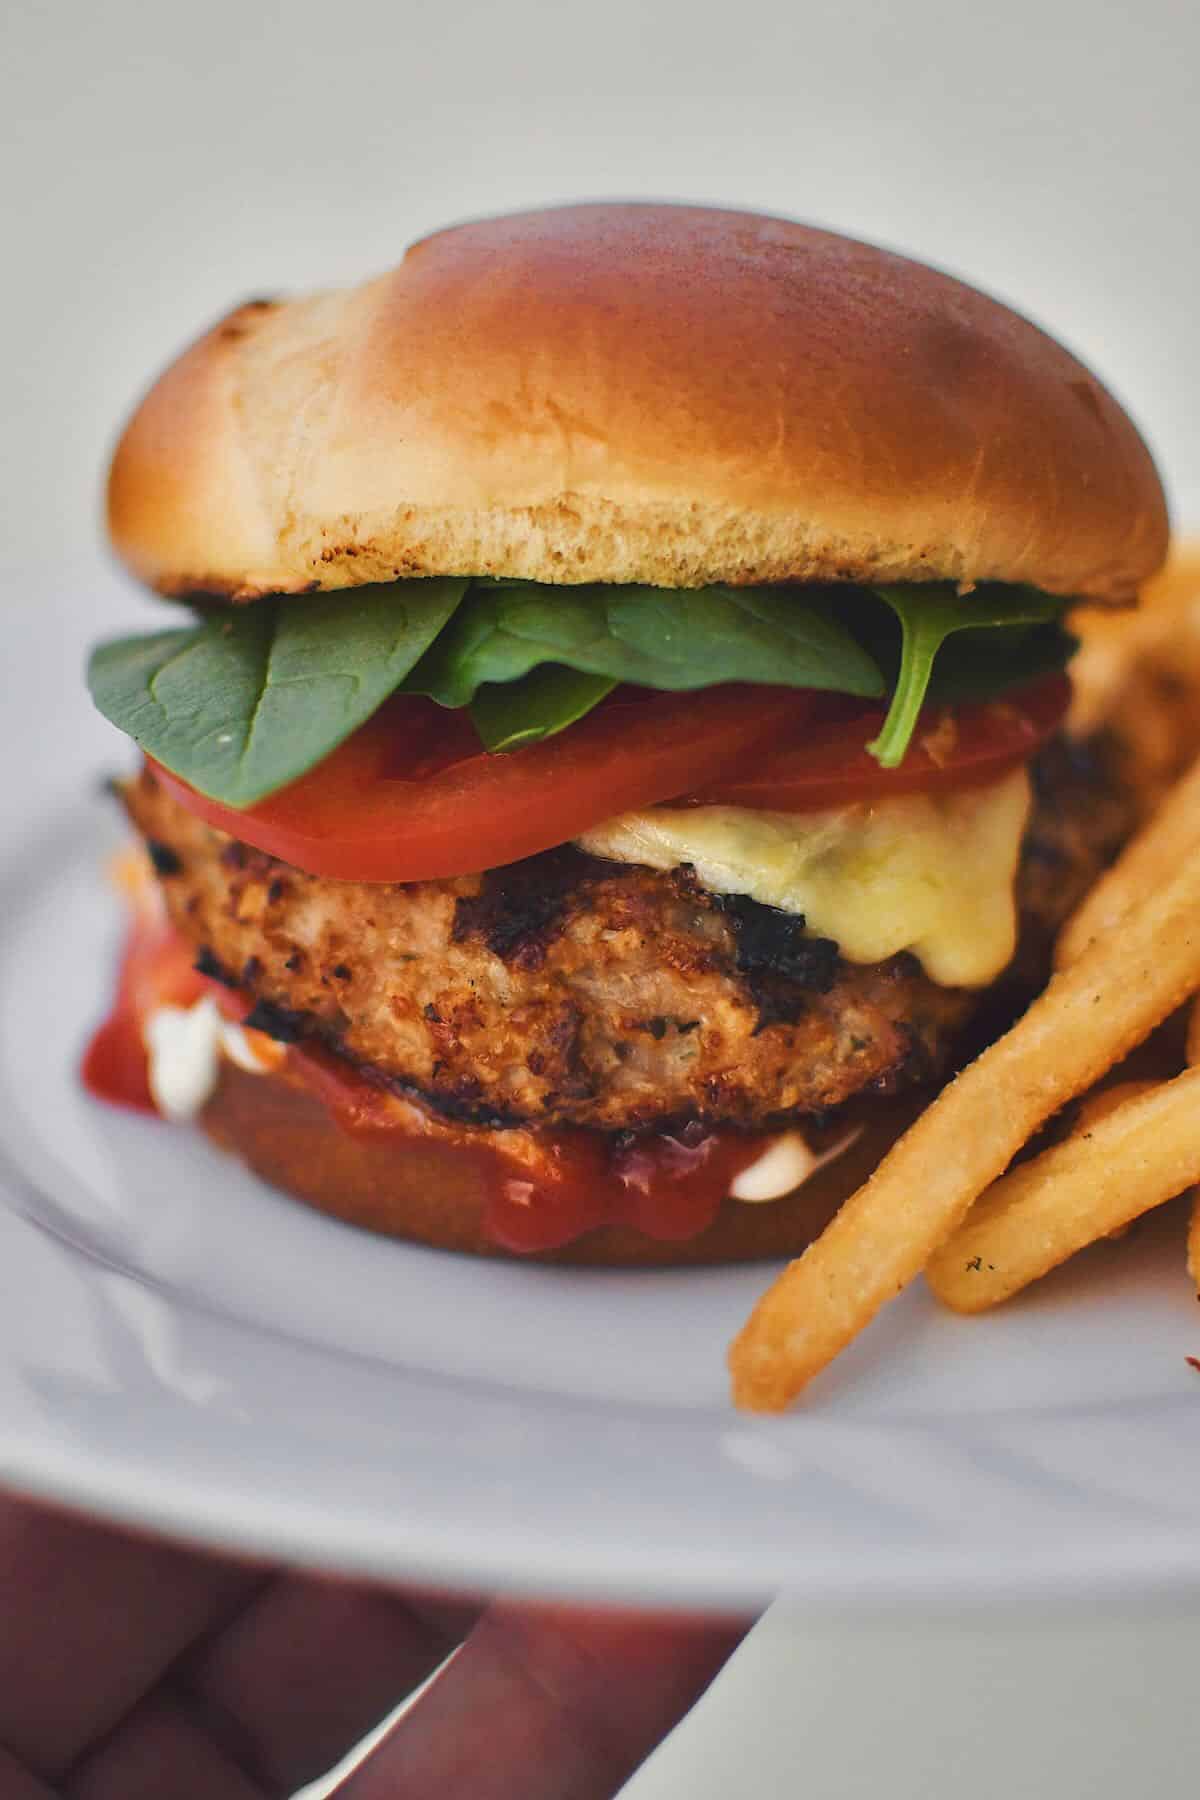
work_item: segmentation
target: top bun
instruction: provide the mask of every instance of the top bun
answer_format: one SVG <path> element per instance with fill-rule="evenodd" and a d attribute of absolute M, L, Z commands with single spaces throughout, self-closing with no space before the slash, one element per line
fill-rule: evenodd
<path fill-rule="evenodd" d="M 242 306 L 200 340 L 157 382 L 123 434 L 109 476 L 110 529 L 118 552 L 137 575 L 164 594 L 210 593 L 241 599 L 414 576 L 487 573 L 553 582 L 643 582 L 670 587 L 824 580 L 1000 580 L 1101 600 L 1127 600 L 1164 559 L 1168 529 L 1164 497 L 1150 454 L 1127 416 L 1086 367 L 1026 319 L 948 276 L 874 247 L 786 220 L 706 207 L 594 203 L 462 224 L 414 244 L 396 270 L 351 291 Z"/>

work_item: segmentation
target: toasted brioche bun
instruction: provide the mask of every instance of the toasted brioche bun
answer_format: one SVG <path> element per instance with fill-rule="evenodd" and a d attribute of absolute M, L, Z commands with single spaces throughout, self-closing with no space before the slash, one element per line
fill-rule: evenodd
<path fill-rule="evenodd" d="M 238 1155 L 269 1184 L 351 1224 L 437 1248 L 504 1257 L 514 1255 L 484 1235 L 484 1188 L 470 1158 L 423 1157 L 419 1149 L 396 1149 L 382 1136 L 343 1131 L 311 1090 L 281 1074 L 251 1074 L 225 1062 L 215 1094 L 200 1117 L 201 1126 L 219 1146 Z M 592 1265 L 657 1266 L 741 1261 L 797 1255 L 823 1228 L 846 1197 L 860 1186 L 929 1098 L 925 1095 L 892 1102 L 876 1101 L 863 1109 L 861 1134 L 843 1156 L 819 1169 L 794 1195 L 766 1203 L 724 1202 L 713 1225 L 696 1237 L 681 1241 L 659 1241 L 625 1225 L 601 1228 L 559 1250 L 532 1259 Z"/>
<path fill-rule="evenodd" d="M 241 599 L 414 576 L 488 573 L 553 582 L 645 582 L 663 586 L 827 580 L 1003 580 L 1104 601 L 1128 599 L 1165 557 L 1166 507 L 1152 459 L 1130 420 L 1085 366 L 1023 317 L 945 275 L 885 251 L 789 221 L 703 207 L 600 203 L 462 224 L 415 244 L 397 269 L 352 291 L 244 305 L 202 338 L 156 384 L 125 431 L 112 464 L 109 499 L 112 540 L 132 571 L 163 594 L 211 593 Z"/>

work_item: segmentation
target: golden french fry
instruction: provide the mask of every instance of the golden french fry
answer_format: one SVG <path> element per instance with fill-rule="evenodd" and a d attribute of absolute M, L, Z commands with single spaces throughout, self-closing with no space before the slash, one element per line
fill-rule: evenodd
<path fill-rule="evenodd" d="M 1076 1133 L 1086 1130 L 1098 1123 L 1128 1101 L 1156 1088 L 1161 1084 L 1149 1079 L 1138 1079 L 1119 1082 L 1088 1094 L 1080 1104 L 1075 1129 Z"/>
<path fill-rule="evenodd" d="M 1079 1251 L 1182 1192 L 1200 1176 L 1200 1068 L 1141 1092 L 997 1182 L 973 1207 L 964 1225 L 933 1255 L 924 1273 L 937 1298 L 959 1312 L 976 1313 L 1002 1302 Z"/>
<path fill-rule="evenodd" d="M 1200 986 L 1200 857 L 1199 853 L 1175 868 L 1172 878 L 1125 921 L 1118 949 L 1101 939 L 1058 974 L 1017 1024 L 952 1082 L 910 1129 L 805 1254 L 789 1265 L 759 1302 L 729 1351 L 734 1402 L 750 1410 L 780 1411 L 921 1269 L 1039 1126 L 1067 1101 L 1081 1094 Z"/>
<path fill-rule="evenodd" d="M 1101 940 L 1124 922 L 1132 908 L 1142 903 L 1173 876 L 1185 858 L 1200 853 L 1200 759 L 1174 787 L 1152 820 L 1134 839 L 1116 863 L 1093 888 L 1060 933 L 1055 950 L 1055 966 L 1063 969 L 1076 960 L 1091 941 Z"/>
<path fill-rule="evenodd" d="M 1190 1011 L 1186 1043 L 1186 1056 L 1189 1066 L 1200 1066 L 1200 995 L 1198 995 Z"/>
<path fill-rule="evenodd" d="M 1079 1107 L 1075 1130 L 1082 1131 L 1110 1114 L 1126 1101 L 1152 1089 L 1159 1084 L 1149 1079 L 1125 1080 L 1086 1095 Z M 1107 1234 L 1113 1241 L 1122 1238 L 1130 1228 L 1128 1221 Z M 968 1216 L 968 1225 L 974 1216 L 974 1209 Z"/>

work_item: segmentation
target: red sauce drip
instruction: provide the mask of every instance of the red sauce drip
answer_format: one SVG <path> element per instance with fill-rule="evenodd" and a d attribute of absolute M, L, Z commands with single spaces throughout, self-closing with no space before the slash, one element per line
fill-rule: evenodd
<path fill-rule="evenodd" d="M 590 1230 L 606 1225 L 627 1225 L 655 1239 L 680 1241 L 695 1237 L 713 1222 L 735 1176 L 760 1154 L 761 1146 L 743 1136 L 713 1131 L 693 1134 L 686 1138 L 660 1134 L 639 1140 L 635 1148 L 610 1155 L 604 1139 L 588 1139 L 582 1132 L 558 1134 L 547 1170 L 492 1178 L 485 1220 L 489 1237 L 509 1250 L 529 1252 L 560 1247 Z"/>
<path fill-rule="evenodd" d="M 678 1135 L 654 1134 L 619 1150 L 610 1136 L 577 1128 L 492 1130 L 459 1124 L 398 1096 L 325 1050 L 307 1046 L 290 1050 L 288 1065 L 319 1097 L 338 1128 L 352 1134 L 386 1138 L 394 1151 L 439 1152 L 472 1161 L 487 1194 L 483 1227 L 490 1240 L 511 1251 L 531 1253 L 560 1247 L 603 1225 L 628 1225 L 656 1239 L 681 1241 L 697 1235 L 712 1223 L 737 1174 L 761 1153 L 761 1141 L 738 1133 L 689 1129 Z"/>
<path fill-rule="evenodd" d="M 741 1134 L 689 1128 L 677 1135 L 651 1135 L 621 1149 L 613 1137 L 577 1128 L 491 1129 L 457 1123 L 390 1091 L 326 1050 L 310 1045 L 289 1047 L 285 1071 L 318 1098 L 339 1130 L 383 1140 L 394 1153 L 470 1162 L 485 1191 L 484 1231 L 491 1240 L 511 1252 L 530 1253 L 558 1248 L 603 1225 L 628 1225 L 653 1238 L 679 1241 L 695 1236 L 711 1224 L 737 1173 L 761 1154 L 761 1141 Z M 153 1113 L 141 1024 L 158 1005 L 186 1006 L 213 991 L 229 1016 L 244 1015 L 245 1001 L 195 972 L 192 949 L 169 927 L 136 919 L 121 960 L 113 1009 L 94 1035 L 83 1058 L 82 1077 L 90 1093 L 110 1103 Z"/>
<path fill-rule="evenodd" d="M 145 1049 L 141 1039 L 139 1022 L 133 1014 L 118 1007 L 97 1028 L 86 1047 L 81 1063 L 81 1077 L 85 1087 L 97 1098 L 110 1104 L 142 1112 L 154 1113 L 156 1109 L 149 1089 Z"/>

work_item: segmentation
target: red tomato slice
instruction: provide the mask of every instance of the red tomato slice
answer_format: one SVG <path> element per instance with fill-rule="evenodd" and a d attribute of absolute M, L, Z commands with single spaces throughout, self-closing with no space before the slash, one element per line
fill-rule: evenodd
<path fill-rule="evenodd" d="M 156 774 L 183 805 L 218 828 L 314 875 L 365 882 L 439 879 L 499 866 L 565 842 L 606 817 L 665 801 L 803 811 L 854 800 L 982 783 L 1027 759 L 1056 728 L 1070 695 L 1067 680 L 1058 675 L 997 701 L 929 714 L 899 771 L 882 770 L 864 748 L 882 726 L 884 709 L 855 700 L 791 689 L 729 685 L 681 695 L 623 688 L 566 732 L 506 756 L 483 752 L 468 718 L 422 698 L 396 697 L 316 769 L 244 812 L 210 800 L 156 764 Z"/>
<path fill-rule="evenodd" d="M 857 801 L 985 784 L 1028 760 L 1054 733 L 1067 709 L 1071 693 L 1068 677 L 1059 673 L 990 701 L 954 708 L 933 708 L 923 714 L 917 732 L 899 769 L 883 770 L 865 748 L 883 726 L 885 708 L 840 697 L 818 695 L 812 714 L 803 729 L 772 745 L 770 755 L 692 791 L 678 805 L 731 805 L 755 810 L 810 811 Z"/>
<path fill-rule="evenodd" d="M 624 687 L 567 731 L 509 755 L 483 752 L 469 718 L 417 697 L 395 697 L 317 767 L 251 809 L 235 810 L 202 795 L 155 763 L 157 777 L 187 808 L 220 829 L 313 874 L 354 881 L 412 881 L 443 878 L 505 864 L 565 842 L 605 817 L 655 803 L 762 757 L 771 743 L 796 730 L 809 713 L 815 696 L 805 691 L 729 684 L 697 693 L 663 693 Z"/>

